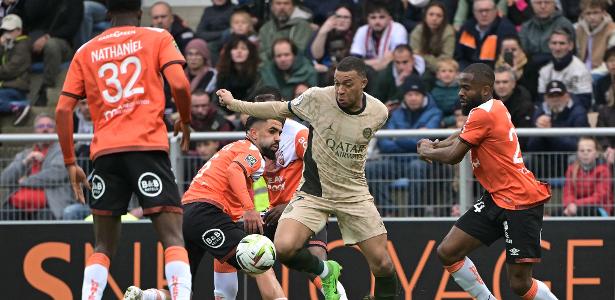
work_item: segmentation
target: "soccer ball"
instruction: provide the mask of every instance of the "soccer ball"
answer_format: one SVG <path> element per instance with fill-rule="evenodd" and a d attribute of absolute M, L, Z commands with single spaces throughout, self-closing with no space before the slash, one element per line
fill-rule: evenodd
<path fill-rule="evenodd" d="M 243 238 L 238 244 L 236 252 L 236 258 L 243 271 L 252 274 L 259 274 L 263 273 L 269 269 L 274 265 L 276 258 L 276 251 L 273 242 L 265 236 L 257 234 L 252 234 Z"/>

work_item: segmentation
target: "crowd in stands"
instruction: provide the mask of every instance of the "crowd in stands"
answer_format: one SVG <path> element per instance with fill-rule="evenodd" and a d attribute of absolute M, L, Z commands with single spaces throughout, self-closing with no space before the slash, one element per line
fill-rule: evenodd
<path fill-rule="evenodd" d="M 194 29 L 163 0 L 144 10 L 142 24 L 169 30 L 186 59 L 185 72 L 192 89 L 192 130 L 197 131 L 242 131 L 244 118 L 218 106 L 215 91 L 222 88 L 230 90 L 236 98 L 253 101 L 256 91 L 264 87 L 277 89 L 284 100 L 291 100 L 310 87 L 333 85 L 335 65 L 346 56 L 361 57 L 369 67 L 367 91 L 389 107 L 390 117 L 385 129 L 461 128 L 464 121 L 459 104 L 457 74 L 469 64 L 479 62 L 488 64 L 495 69 L 495 97 L 503 101 L 515 126 L 521 128 L 590 127 L 615 127 L 615 1 L 609 0 L 318 0 L 239 0 L 235 5 L 229 0 L 213 0 L 204 10 L 198 24 Z M 110 26 L 106 17 L 105 1 L 59 0 L 0 0 L 1 33 L 0 46 L 0 112 L 3 118 L 13 118 L 15 126 L 21 125 L 31 106 L 46 106 L 48 89 L 57 86 L 57 74 L 78 47 Z M 613 214 L 612 176 L 615 153 L 615 138 L 532 137 L 519 139 L 523 153 L 552 152 L 547 160 L 526 158 L 526 163 L 540 178 L 557 177 L 565 178 L 561 215 L 590 214 Z M 455 176 L 459 171 L 434 172 L 433 167 L 415 157 L 417 138 L 383 139 L 378 140 L 367 163 L 366 176 L 379 205 L 392 204 L 389 182 L 401 178 L 408 178 L 408 203 L 418 203 L 426 195 L 423 179 L 435 176 Z M 16 188 L 3 206 L 19 207 L 25 189 L 37 189 L 35 185 L 22 185 L 22 176 L 33 176 L 52 165 L 44 158 L 28 158 L 41 150 L 40 145 L 17 155 L 16 160 L 2 173 L 1 184 L 13 184 Z M 185 176 L 191 175 L 225 142 L 194 142 L 191 155 L 197 163 L 189 167 Z M 89 133 L 93 130 L 85 99 L 75 111 L 75 133 Z M 165 117 L 169 130 L 178 116 L 170 91 L 167 87 Z M 43 80 L 39 91 L 30 91 L 29 76 L 39 61 Z M 61 217 L 52 196 L 48 195 L 47 204 L 56 219 Z M 89 154 L 88 144 L 81 142 L 77 150 L 85 162 Z M 51 146 L 42 156 L 51 156 L 55 148 Z M 35 132 L 39 122 L 50 116 L 36 117 Z"/>

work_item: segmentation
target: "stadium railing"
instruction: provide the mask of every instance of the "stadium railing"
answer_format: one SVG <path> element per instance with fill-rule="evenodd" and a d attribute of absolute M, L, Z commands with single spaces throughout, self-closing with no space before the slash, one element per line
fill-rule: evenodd
<path fill-rule="evenodd" d="M 458 166 L 451 166 L 438 163 L 429 164 L 420 162 L 416 154 L 380 154 L 376 152 L 370 154 L 366 165 L 368 181 L 376 199 L 376 203 L 384 216 L 395 217 L 445 217 L 456 216 L 470 208 L 483 191 L 472 174 L 472 166 L 468 155 Z M 560 216 L 563 209 L 562 201 L 565 170 L 574 159 L 574 152 L 523 152 L 524 161 L 527 167 L 536 174 L 537 179 L 547 182 L 552 186 L 553 197 L 545 206 L 545 215 Z M 186 155 L 180 151 L 180 138 L 169 135 L 170 147 L 170 158 L 181 192 L 189 185 L 192 176 L 201 167 L 199 158 L 194 155 Z M 34 142 L 49 141 L 57 141 L 57 135 L 25 134 L 0 134 L 0 166 L 2 170 L 13 160 L 15 154 Z M 7 202 L 9 195 L 17 188 L 17 184 L 0 186 L 0 220 L 24 219 L 45 220 L 54 219 L 48 208 L 26 211 L 10 206 Z M 615 128 L 553 128 L 549 129 L 519 128 L 516 133 L 521 137 L 536 136 L 552 137 L 569 136 L 615 136 Z M 434 130 L 380 130 L 375 137 L 401 138 L 406 137 L 442 139 L 456 131 L 451 129 L 438 129 Z M 226 141 L 245 138 L 244 132 L 192 132 L 191 141 L 219 140 Z M 605 203 L 594 210 L 579 210 L 578 216 L 608 216 L 613 214 L 612 203 Z M 89 142 L 93 136 L 87 134 L 75 134 L 75 142 Z M 88 159 L 80 159 L 79 162 L 86 172 L 90 172 L 91 164 Z M 615 180 L 611 177 L 611 186 L 615 186 Z"/>

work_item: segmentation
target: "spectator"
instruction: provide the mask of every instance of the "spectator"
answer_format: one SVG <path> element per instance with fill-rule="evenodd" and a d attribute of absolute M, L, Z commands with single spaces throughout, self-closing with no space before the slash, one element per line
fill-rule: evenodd
<path fill-rule="evenodd" d="M 290 39 L 286 38 L 281 38 L 273 42 L 272 46 L 273 60 L 265 63 L 261 68 L 260 73 L 264 85 L 271 86 L 279 89 L 281 94 L 284 99 L 292 99 L 295 86 L 300 83 L 306 82 L 311 86 L 317 86 L 317 73 L 309 60 L 298 53 L 298 49 Z"/>
<path fill-rule="evenodd" d="M 505 68 L 510 68 L 514 71 L 516 80 L 516 85 L 525 87 L 530 92 L 532 102 L 538 99 L 537 87 L 538 81 L 538 69 L 533 69 L 524 50 L 521 46 L 520 40 L 518 36 L 514 35 L 502 38 L 501 43 L 501 50 L 495 65 L 496 68 L 507 67 Z"/>
<path fill-rule="evenodd" d="M 194 38 L 194 32 L 187 26 L 186 22 L 177 15 L 173 14 L 170 4 L 164 1 L 158 1 L 153 4 L 150 9 L 151 23 L 153 27 L 164 29 L 168 31 L 173 37 L 179 49 L 185 49 L 186 45 Z"/>
<path fill-rule="evenodd" d="M 56 1 L 38 0 L 29 0 L 27 1 L 18 1 L 15 8 L 14 13 L 20 16 L 24 25 L 24 31 L 31 37 L 33 57 L 34 61 L 41 61 L 44 63 L 43 72 L 43 81 L 37 97 L 34 102 L 34 105 L 46 106 L 48 101 L 47 94 L 47 89 L 56 86 L 58 76 L 62 62 L 69 60 L 71 58 L 73 50 L 71 46 L 74 37 L 78 30 L 83 18 L 83 0 L 60 0 Z"/>
<path fill-rule="evenodd" d="M 209 49 L 206 42 L 199 38 L 191 40 L 185 47 L 186 67 L 185 71 L 191 85 L 191 92 L 194 92 L 198 90 L 204 91 L 210 93 L 214 92 L 216 85 L 216 80 L 217 72 L 215 68 L 212 68 Z"/>
<path fill-rule="evenodd" d="M 440 59 L 453 57 L 455 46 L 455 30 L 447 21 L 447 13 L 446 8 L 442 2 L 435 1 L 429 3 L 426 7 L 422 23 L 415 27 L 410 36 L 410 45 L 412 49 L 426 61 L 426 65 L 428 70 L 434 73 L 437 71 L 437 63 Z"/>
<path fill-rule="evenodd" d="M 83 14 L 83 19 L 79 28 L 79 30 L 75 38 L 75 47 L 79 47 L 91 39 L 94 35 L 94 26 L 98 23 L 105 21 L 107 17 L 106 1 L 100 0 L 88 1 L 90 0 L 83 0 L 84 9 Z"/>
<path fill-rule="evenodd" d="M 401 101 L 403 94 L 400 95 L 400 91 L 399 89 L 407 78 L 412 75 L 420 76 L 423 73 L 418 70 L 417 61 L 420 60 L 423 64 L 423 72 L 424 70 L 424 62 L 420 56 L 414 56 L 412 50 L 408 45 L 402 44 L 404 45 L 398 45 L 393 51 L 393 61 L 389 63 L 386 69 L 378 73 L 378 77 L 375 84 L 374 95 L 380 100 L 388 106 L 390 110 L 396 107 Z"/>
<path fill-rule="evenodd" d="M 572 95 L 573 99 L 584 106 L 587 111 L 590 108 L 592 99 L 592 78 L 590 73 L 585 66 L 582 61 L 573 54 L 574 46 L 574 40 L 571 34 L 562 29 L 555 29 L 550 36 L 549 45 L 552 55 L 552 60 L 546 65 L 541 68 L 539 72 L 538 91 L 541 94 L 545 93 L 547 83 L 551 81 L 556 80 L 563 82 Z"/>
<path fill-rule="evenodd" d="M 28 36 L 24 35 L 22 29 L 23 28 L 21 18 L 13 14 L 9 14 L 3 18 L 0 27 L 2 34 L 0 40 L 0 113 L 11 113 L 15 114 L 15 119 L 12 125 L 18 125 L 23 121 L 30 111 L 30 106 L 26 96 L 29 89 L 29 75 L 28 71 L 31 61 L 31 45 Z"/>
<path fill-rule="evenodd" d="M 530 94 L 525 87 L 518 85 L 515 78 L 516 74 L 513 70 L 507 67 L 500 67 L 495 69 L 495 80 L 494 89 L 497 97 L 503 101 L 511 116 L 511 121 L 516 128 L 524 128 L 533 127 L 532 119 L 535 109 L 534 104 L 532 103 Z"/>
<path fill-rule="evenodd" d="M 294 8 L 293 0 L 271 0 L 271 8 L 272 18 L 261 26 L 259 33 L 259 41 L 260 39 L 259 56 L 260 60 L 264 63 L 272 59 L 272 48 L 274 41 L 280 38 L 286 38 L 292 41 L 297 49 L 297 53 L 304 53 L 312 36 L 312 30 L 308 22 L 300 18 L 291 18 Z"/>
<path fill-rule="evenodd" d="M 605 62 L 608 74 L 598 79 L 594 86 L 595 107 L 599 110 L 603 106 L 609 101 L 610 93 L 612 93 L 613 86 L 612 83 L 615 76 L 615 46 L 614 46 L 607 49 L 603 57 L 603 61 Z"/>
<path fill-rule="evenodd" d="M 493 0 L 474 0 L 473 7 L 474 18 L 465 22 L 460 31 L 454 56 L 459 63 L 462 69 L 470 64 L 480 62 L 485 63 L 493 67 L 495 63 L 497 53 L 500 51 L 500 39 L 505 36 L 517 34 L 513 24 L 508 19 L 499 17 L 496 6 Z"/>
<path fill-rule="evenodd" d="M 212 131 L 214 132 L 233 131 L 233 126 L 231 122 L 227 120 L 222 112 L 218 110 L 218 106 L 212 102 L 210 94 L 199 90 L 192 93 L 191 98 L 191 112 L 192 118 L 191 123 L 191 127 L 194 131 L 201 132 L 208 132 Z"/>
<path fill-rule="evenodd" d="M 515 28 L 519 31 L 523 23 L 531 19 L 533 15 L 533 11 L 527 0 L 513 0 L 508 2 L 508 6 L 506 16 L 515 26 Z"/>
<path fill-rule="evenodd" d="M 561 12 L 556 9 L 555 0 L 531 0 L 532 8 L 534 12 L 534 16 L 523 24 L 519 33 L 523 48 L 531 59 L 530 63 L 538 69 L 545 64 L 551 59 L 551 53 L 549 45 L 549 38 L 554 29 L 559 28 L 564 28 L 569 32 L 575 32 L 571 22 L 563 16 Z"/>
<path fill-rule="evenodd" d="M 602 92 L 596 94 L 596 99 L 598 103 L 598 95 L 602 96 L 602 102 L 599 108 L 598 113 L 597 127 L 615 127 L 615 87 L 612 83 L 612 79 L 615 75 L 615 47 L 612 47 L 606 52 L 605 57 L 610 74 L 599 81 L 598 87 L 602 89 Z M 603 149 L 605 149 L 605 156 L 608 162 L 611 164 L 615 163 L 615 137 L 612 136 L 608 137 L 605 136 L 600 139 L 600 144 Z"/>
<path fill-rule="evenodd" d="M 0 3 L 0 19 L 1 19 L 5 16 L 12 13 L 13 9 L 14 9 L 16 4 L 17 4 L 18 0 L 1 0 Z"/>
<path fill-rule="evenodd" d="M 533 117 L 535 127 L 540 128 L 575 127 L 589 127 L 586 110 L 583 106 L 573 101 L 564 83 L 560 81 L 555 80 L 548 83 L 546 86 L 545 100 L 536 110 Z M 528 150 L 533 151 L 576 151 L 578 137 L 530 137 L 528 143 Z"/>
<path fill-rule="evenodd" d="M 476 15 L 471 13 L 470 8 L 473 8 L 473 4 L 477 1 L 473 0 L 459 0 L 457 4 L 457 8 L 454 14 L 453 24 L 456 31 L 460 31 L 464 24 L 467 20 L 472 19 Z M 507 16 L 508 3 L 511 1 L 504 0 L 493 0 L 495 6 L 497 1 L 497 9 L 496 13 L 501 16 Z"/>
<path fill-rule="evenodd" d="M 388 184 L 383 184 L 381 180 L 392 180 L 400 178 L 410 178 L 410 205 L 418 205 L 424 188 L 424 183 L 419 182 L 427 178 L 427 163 L 414 156 L 398 155 L 416 152 L 416 144 L 419 138 L 400 138 L 396 139 L 386 138 L 379 138 L 377 144 L 381 154 L 397 154 L 390 156 L 385 156 L 378 160 L 367 162 L 366 173 L 371 192 L 378 203 L 378 207 L 389 207 L 392 202 L 390 197 Z M 387 129 L 426 129 L 439 128 L 442 116 L 442 112 L 437 107 L 434 101 L 426 91 L 421 80 L 416 75 L 406 78 L 401 88 L 403 99 L 403 104 L 393 111 L 385 127 Z M 413 212 L 414 216 L 421 212 Z M 383 213 L 388 214 L 387 209 Z"/>
<path fill-rule="evenodd" d="M 311 87 L 308 83 L 300 83 L 295 86 L 295 87 L 293 95 L 293 99 L 298 97 L 306 91 Z"/>
<path fill-rule="evenodd" d="M 579 21 L 576 28 L 576 42 L 578 57 L 583 61 L 590 72 L 600 75 L 604 74 L 603 65 L 603 58 L 605 53 L 608 48 L 615 45 L 615 24 L 606 10 L 608 6 L 607 0 L 581 0 L 582 13 L 582 17 Z"/>
<path fill-rule="evenodd" d="M 566 173 L 566 179 L 563 192 L 563 215 L 568 216 L 597 216 L 612 215 L 613 205 L 612 178 L 611 167 L 600 158 L 600 148 L 597 141 L 593 138 L 583 137 L 579 139 L 577 153 L 575 162 L 568 166 Z"/>
<path fill-rule="evenodd" d="M 216 64 L 218 59 L 218 54 L 223 45 L 222 40 L 223 34 L 229 27 L 229 21 L 235 7 L 230 0 L 212 0 L 212 6 L 205 7 L 201 18 L 196 30 L 196 37 L 200 38 L 206 41 L 210 47 L 210 51 L 212 54 L 212 64 Z"/>
<path fill-rule="evenodd" d="M 220 141 L 214 140 L 207 140 L 203 141 L 197 141 L 196 143 L 195 150 L 189 151 L 187 156 L 185 160 L 184 169 L 184 182 L 183 186 L 185 191 L 189 186 L 191 182 L 192 178 L 194 178 L 203 165 L 209 161 L 214 154 L 220 149 L 221 145 Z"/>
<path fill-rule="evenodd" d="M 347 42 L 346 37 L 341 33 L 332 35 L 328 35 L 326 43 L 327 53 L 318 61 L 314 62 L 314 67 L 317 72 L 319 77 L 318 81 L 320 86 L 328 86 L 333 84 L 334 80 L 334 75 L 338 62 L 350 55 L 350 43 Z"/>
<path fill-rule="evenodd" d="M 257 47 L 259 43 L 258 36 L 254 28 L 254 22 L 250 13 L 245 10 L 241 9 L 237 9 L 231 14 L 230 21 L 230 27 L 224 31 L 222 37 L 223 42 L 223 47 L 228 43 L 232 36 L 236 35 L 240 36 L 244 36 Z"/>
<path fill-rule="evenodd" d="M 338 9 L 343 6 L 351 10 L 351 5 L 357 5 L 353 3 L 355 1 L 345 0 L 330 0 L 326 1 L 318 0 L 303 0 L 302 2 L 304 6 L 310 10 L 313 14 L 313 21 L 314 23 L 322 26 L 323 25 L 336 14 Z M 352 11 L 348 10 L 352 19 Z M 331 12 L 335 12 L 332 16 Z"/>
<path fill-rule="evenodd" d="M 73 192 L 72 192 L 60 147 L 57 142 L 40 142 L 18 153 L 10 164 L 0 173 L 0 185 L 9 189 L 10 194 L 4 200 L 4 213 L 3 220 L 12 219 L 26 219 L 30 220 L 43 219 L 61 219 L 64 208 L 75 201 Z M 41 134 L 55 134 L 55 120 L 50 116 L 41 112 L 34 120 L 34 133 Z"/>
<path fill-rule="evenodd" d="M 258 70 L 259 60 L 256 46 L 245 36 L 233 35 L 223 49 L 218 63 L 217 70 L 216 90 L 224 88 L 230 91 L 238 99 L 246 99 L 261 83 L 260 76 Z"/>
<path fill-rule="evenodd" d="M 399 44 L 408 44 L 408 34 L 404 26 L 394 21 L 387 7 L 378 2 L 373 1 L 367 7 L 367 20 L 368 24 L 359 27 L 353 38 L 351 49 L 351 54 L 364 59 L 366 64 L 377 71 L 384 70 L 392 59 L 392 52 Z"/>
<path fill-rule="evenodd" d="M 339 6 L 335 11 L 333 15 L 329 16 L 314 36 L 309 49 L 309 57 L 328 67 L 332 65 L 330 55 L 329 42 L 334 39 L 337 40 L 343 40 L 345 44 L 351 45 L 354 33 L 354 28 L 352 20 L 353 16 L 350 7 L 346 6 Z M 320 69 L 316 65 L 317 70 Z"/>
<path fill-rule="evenodd" d="M 455 128 L 456 122 L 455 110 L 459 105 L 459 98 L 458 94 L 459 90 L 459 84 L 457 80 L 457 76 L 459 73 L 459 65 L 453 58 L 443 58 L 438 62 L 438 66 L 436 74 L 437 80 L 434 88 L 432 89 L 431 94 L 438 108 L 442 111 L 443 115 L 440 126 L 446 128 Z"/>

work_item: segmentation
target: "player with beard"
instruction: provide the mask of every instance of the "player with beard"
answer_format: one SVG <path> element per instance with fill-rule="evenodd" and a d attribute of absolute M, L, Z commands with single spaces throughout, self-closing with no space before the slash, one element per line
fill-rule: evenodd
<path fill-rule="evenodd" d="M 525 300 L 534 299 L 557 299 L 543 282 L 532 278 L 533 263 L 539 262 L 541 257 L 541 248 L 540 244 L 544 206 L 551 196 L 549 186 L 536 180 L 533 174 L 524 165 L 517 136 L 508 111 L 502 101 L 493 99 L 493 86 L 495 77 L 492 69 L 485 64 L 477 63 L 467 67 L 459 76 L 460 86 L 459 96 L 463 111 L 469 116 L 461 131 L 442 141 L 420 140 L 417 145 L 417 151 L 420 157 L 428 162 L 437 161 L 453 165 L 459 163 L 470 149 L 473 172 L 486 191 L 482 197 L 458 220 L 438 247 L 437 252 L 442 263 L 459 285 L 473 297 L 479 300 L 495 299 L 479 275 L 473 262 L 466 256 L 482 245 L 488 246 L 500 238 L 505 237 L 507 270 L 510 286 L 514 292 Z"/>
<path fill-rule="evenodd" d="M 184 210 L 183 231 L 192 274 L 196 274 L 205 252 L 210 252 L 220 263 L 228 263 L 236 269 L 241 269 L 236 259 L 236 247 L 245 236 L 252 233 L 263 234 L 263 220 L 254 207 L 252 183 L 259 179 L 265 168 L 264 157 L 275 159 L 284 122 L 274 119 L 261 119 L 249 117 L 246 123 L 246 139 L 234 142 L 225 146 L 219 151 L 201 168 L 182 198 L 182 202 Z M 272 269 L 255 276 L 262 297 L 267 300 L 286 299 Z M 124 299 L 137 300 L 157 300 L 157 296 L 162 296 L 166 291 L 151 289 L 143 291 L 136 287 L 131 287 L 126 291 Z M 243 228 L 236 223 L 243 218 Z"/>

